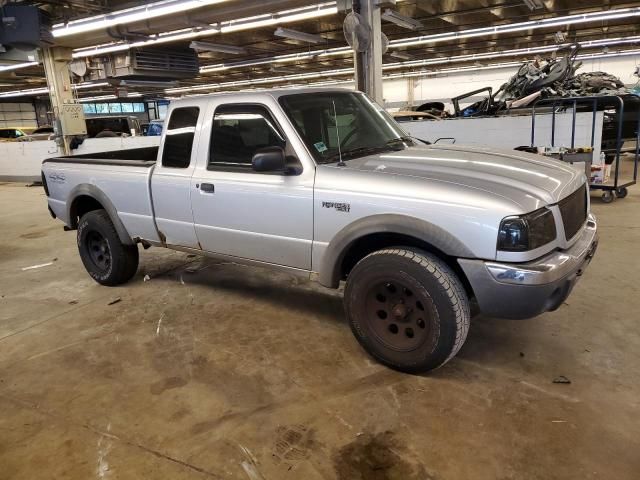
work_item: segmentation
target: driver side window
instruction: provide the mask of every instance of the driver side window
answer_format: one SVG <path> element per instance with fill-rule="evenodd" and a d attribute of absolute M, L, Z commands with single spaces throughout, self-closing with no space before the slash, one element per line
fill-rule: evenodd
<path fill-rule="evenodd" d="M 208 167 L 209 170 L 226 170 L 253 171 L 251 163 L 254 155 L 258 150 L 268 147 L 280 147 L 284 149 L 286 145 L 285 138 L 272 116 L 264 106 L 258 105 L 221 105 L 215 109 L 212 127 Z"/>

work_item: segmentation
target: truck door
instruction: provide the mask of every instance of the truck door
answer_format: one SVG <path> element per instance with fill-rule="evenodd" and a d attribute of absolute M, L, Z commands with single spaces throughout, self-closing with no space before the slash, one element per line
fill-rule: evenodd
<path fill-rule="evenodd" d="M 203 249 L 222 254 L 307 270 L 311 269 L 311 253 L 313 229 L 313 182 L 315 170 L 313 165 L 303 165 L 296 151 L 301 145 L 285 118 L 275 105 L 270 108 L 266 104 L 246 103 L 223 104 L 218 100 L 211 103 L 207 120 L 210 124 L 208 139 L 202 138 L 201 143 L 208 151 L 202 152 L 192 180 L 192 207 L 197 237 Z M 251 163 L 254 152 L 269 147 L 282 147 L 292 168 L 285 172 L 255 172 Z M 289 141 L 294 136 L 295 142 Z"/>
<path fill-rule="evenodd" d="M 193 174 L 197 156 L 197 138 L 199 130 L 198 123 L 204 115 L 202 106 L 195 103 L 193 106 L 181 106 L 172 110 L 168 119 L 167 126 L 159 152 L 158 162 L 152 175 L 151 184 L 152 197 L 156 222 L 158 229 L 164 236 L 167 244 L 195 248 L 199 247 L 193 223 L 193 217 L 191 209 L 191 178 Z"/>

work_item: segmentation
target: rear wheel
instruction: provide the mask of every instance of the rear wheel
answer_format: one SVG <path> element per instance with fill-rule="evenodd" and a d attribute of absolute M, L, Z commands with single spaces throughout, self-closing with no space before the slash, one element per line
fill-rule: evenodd
<path fill-rule="evenodd" d="M 374 358 L 391 367 L 405 372 L 418 372 L 434 369 L 444 364 L 458 352 L 466 338 L 470 321 L 469 302 L 462 284 L 451 268 L 440 259 L 424 251 L 398 247 L 377 251 L 362 259 L 349 274 L 345 292 L 345 308 L 354 334 L 359 342 Z"/>
<path fill-rule="evenodd" d="M 137 245 L 123 245 L 114 226 L 105 210 L 96 210 L 87 213 L 80 220 L 77 233 L 77 240 L 80 256 L 87 271 L 94 280 L 103 285 L 114 286 L 127 282 L 136 273 L 139 259 Z"/>

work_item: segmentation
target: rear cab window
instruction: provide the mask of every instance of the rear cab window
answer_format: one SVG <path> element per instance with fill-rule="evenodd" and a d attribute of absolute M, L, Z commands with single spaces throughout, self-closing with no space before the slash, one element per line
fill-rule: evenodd
<path fill-rule="evenodd" d="M 164 139 L 162 162 L 162 167 L 175 168 L 187 168 L 190 164 L 194 138 L 200 109 L 197 107 L 181 107 L 173 110 L 168 122 Z"/>

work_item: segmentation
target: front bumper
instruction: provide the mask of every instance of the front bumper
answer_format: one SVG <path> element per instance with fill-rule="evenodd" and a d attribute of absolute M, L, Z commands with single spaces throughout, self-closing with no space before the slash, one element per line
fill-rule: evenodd
<path fill-rule="evenodd" d="M 463 259 L 458 260 L 470 283 L 481 311 L 488 316 L 517 319 L 531 318 L 544 312 L 557 309 L 568 296 L 594 255 L 598 244 L 597 225 L 594 217 L 590 215 L 579 239 L 569 249 L 562 251 L 555 251 L 535 261 L 519 264 L 489 262 L 481 260 Z"/>

